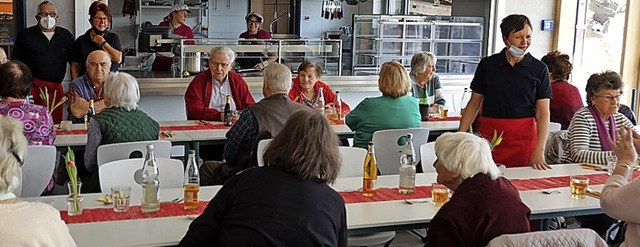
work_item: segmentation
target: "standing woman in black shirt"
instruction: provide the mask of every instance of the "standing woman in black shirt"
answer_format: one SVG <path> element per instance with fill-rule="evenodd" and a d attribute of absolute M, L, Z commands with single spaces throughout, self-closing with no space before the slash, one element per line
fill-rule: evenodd
<path fill-rule="evenodd" d="M 546 65 L 525 51 L 531 46 L 532 27 L 529 18 L 523 15 L 513 14 L 503 19 L 500 26 L 503 40 L 506 47 L 499 53 L 482 59 L 479 63 L 470 87 L 473 91 L 471 99 L 467 105 L 461 119 L 459 131 L 467 131 L 469 127 L 476 117 L 479 108 L 482 103 L 482 120 L 478 131 L 480 135 L 490 140 L 496 132 L 499 136 L 504 131 L 502 143 L 493 149 L 494 162 L 503 164 L 508 167 L 531 166 L 537 169 L 546 169 L 550 168 L 545 162 L 544 151 L 550 119 L 550 112 L 549 105 L 552 94 Z"/>
<path fill-rule="evenodd" d="M 85 74 L 87 69 L 85 65 L 88 54 L 95 50 L 103 50 L 108 53 L 112 61 L 111 71 L 117 71 L 119 65 L 122 61 L 122 49 L 119 37 L 118 35 L 108 30 L 108 27 L 112 18 L 109 8 L 106 4 L 97 1 L 92 3 L 89 9 L 91 28 L 84 34 L 76 39 L 73 45 L 71 56 L 71 65 L 70 70 L 71 78 L 74 79 Z"/>

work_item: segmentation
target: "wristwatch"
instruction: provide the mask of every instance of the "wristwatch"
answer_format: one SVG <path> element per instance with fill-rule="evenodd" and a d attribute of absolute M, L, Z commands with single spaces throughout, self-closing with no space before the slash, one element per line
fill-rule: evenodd
<path fill-rule="evenodd" d="M 262 62 L 263 67 L 265 67 L 266 68 L 269 64 L 268 60 L 266 60 Z"/>
<path fill-rule="evenodd" d="M 102 49 L 105 44 L 108 44 L 106 43 L 108 42 L 104 41 L 100 43 L 99 47 Z"/>

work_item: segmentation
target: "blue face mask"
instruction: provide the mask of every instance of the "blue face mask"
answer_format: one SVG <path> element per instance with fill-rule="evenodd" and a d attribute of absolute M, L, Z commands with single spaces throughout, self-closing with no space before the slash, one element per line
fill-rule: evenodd
<path fill-rule="evenodd" d="M 517 58 L 524 56 L 526 53 L 526 52 L 513 45 L 509 44 L 509 42 L 506 43 L 510 45 L 510 46 L 508 50 L 511 55 Z"/>

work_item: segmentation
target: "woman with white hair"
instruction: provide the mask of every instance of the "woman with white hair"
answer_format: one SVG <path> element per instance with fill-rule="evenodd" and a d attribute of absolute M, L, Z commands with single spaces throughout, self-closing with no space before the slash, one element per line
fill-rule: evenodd
<path fill-rule="evenodd" d="M 521 201 L 518 190 L 505 178 L 500 176 L 500 172 L 493 160 L 488 142 L 483 138 L 464 132 L 445 133 L 436 140 L 435 151 L 438 159 L 433 163 L 437 173 L 437 182 L 444 185 L 455 192 L 448 202 L 441 208 L 430 223 L 428 233 L 428 246 L 486 246 L 490 240 L 503 234 L 523 233 L 530 231 L 528 218 L 531 210 Z"/>
<path fill-rule="evenodd" d="M 116 72 L 109 75 L 104 85 L 104 101 L 107 108 L 96 115 L 89 121 L 86 150 L 84 156 L 85 167 L 90 173 L 90 182 L 83 180 L 83 189 L 88 186 L 87 190 L 92 191 L 96 189 L 99 191 L 99 187 L 91 187 L 98 185 L 97 168 L 97 149 L 99 145 L 127 142 L 157 140 L 159 135 L 159 123 L 139 109 L 137 104 L 140 98 L 140 94 L 138 84 L 135 78 L 127 73 L 120 72 Z"/>
<path fill-rule="evenodd" d="M 443 97 L 443 88 L 438 75 L 436 73 L 436 66 L 437 58 L 432 52 L 419 52 L 414 54 L 411 60 L 411 66 L 410 77 L 412 85 L 412 93 L 415 98 L 420 98 L 423 94 L 427 96 L 429 100 L 429 104 L 441 105 L 445 105 L 446 101 Z"/>
<path fill-rule="evenodd" d="M 65 223 L 61 220 L 59 211 L 44 203 L 22 201 L 12 192 L 19 186 L 18 169 L 23 164 L 27 149 L 27 141 L 22 132 L 23 127 L 20 122 L 12 118 L 0 116 L 0 217 L 3 221 L 0 225 L 0 236 L 2 236 L 2 246 L 77 246 L 70 235 Z"/>

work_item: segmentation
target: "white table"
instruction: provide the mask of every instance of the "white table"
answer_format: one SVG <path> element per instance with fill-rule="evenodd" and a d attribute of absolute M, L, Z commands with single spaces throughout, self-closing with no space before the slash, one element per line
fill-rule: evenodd
<path fill-rule="evenodd" d="M 169 140 L 173 142 L 202 142 L 206 141 L 219 142 L 223 143 L 226 142 L 226 134 L 229 129 L 210 129 L 206 130 L 194 130 L 172 131 L 176 136 L 164 140 Z M 54 145 L 59 147 L 74 146 L 85 146 L 87 141 L 87 134 L 82 134 L 80 135 L 61 135 L 57 136 Z M 422 122 L 422 127 L 428 128 L 433 132 L 454 131 L 458 129 L 459 121 L 432 121 L 428 122 Z M 161 127 L 194 125 L 194 121 L 159 121 Z M 351 135 L 355 133 L 345 125 L 332 125 L 334 132 L 339 135 Z M 74 130 L 84 129 L 84 124 L 74 124 L 73 127 Z M 221 124 L 221 122 L 211 122 L 214 124 Z"/>
<path fill-rule="evenodd" d="M 191 220 L 185 216 L 173 217 L 90 223 L 67 225 L 78 246 L 142 246 L 175 245 L 185 235 Z M 377 231 L 423 228 L 433 218 L 439 208 L 429 203 L 421 203 L 410 205 L 401 201 L 384 201 L 386 202 L 356 203 L 346 205 L 349 234 L 354 234 Z M 522 200 L 532 211 L 531 218 L 536 219 L 560 216 L 588 215 L 601 212 L 598 200 L 590 197 L 579 200 L 571 199 L 568 186 L 559 189 L 563 193 L 547 195 L 542 193 L 538 190 L 526 191 L 520 193 Z M 576 163 L 567 165 L 555 165 L 554 169 L 545 171 L 535 171 L 530 167 L 518 168 L 508 168 L 505 172 L 506 177 L 515 179 L 601 173 L 582 169 Z M 361 187 L 361 178 L 341 178 L 332 186 L 338 191 L 354 189 Z M 397 187 L 398 181 L 398 175 L 391 175 L 378 177 L 378 187 Z M 161 193 L 161 201 L 167 201 L 177 197 L 182 197 L 182 189 L 163 189 Z M 86 194 L 84 199 L 86 208 L 106 207 L 95 200 L 103 194 Z M 435 181 L 436 173 L 417 174 L 416 183 L 419 185 L 428 185 Z M 201 187 L 200 197 L 204 200 L 212 198 L 221 186 Z M 64 200 L 67 196 L 52 196 L 56 208 L 66 210 Z M 139 204 L 140 193 L 135 191 L 132 194 L 132 204 Z M 25 200 L 36 201 L 43 198 L 26 198 Z M 602 185 L 590 187 L 601 191 Z"/>

